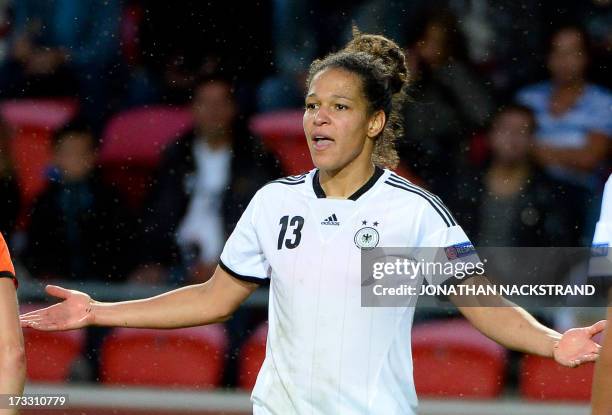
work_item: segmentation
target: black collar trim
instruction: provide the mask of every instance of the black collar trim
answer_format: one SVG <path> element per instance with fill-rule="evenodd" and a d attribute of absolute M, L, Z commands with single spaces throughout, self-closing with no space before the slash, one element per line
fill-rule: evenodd
<path fill-rule="evenodd" d="M 375 170 L 371 178 L 360 188 L 347 199 L 350 200 L 355 201 L 373 187 L 381 176 L 384 174 L 384 170 L 376 165 Z M 317 169 L 313 177 L 313 181 L 312 181 L 314 193 L 316 194 L 317 198 L 325 198 L 327 197 L 323 189 L 320 184 L 319 177 L 319 170 Z"/>

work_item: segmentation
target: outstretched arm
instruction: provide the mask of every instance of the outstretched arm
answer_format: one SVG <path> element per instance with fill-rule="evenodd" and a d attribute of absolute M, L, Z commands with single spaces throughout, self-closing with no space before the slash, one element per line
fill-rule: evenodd
<path fill-rule="evenodd" d="M 593 385 L 592 400 L 592 415 L 608 415 L 612 413 L 612 387 L 612 329 L 608 328 L 604 337 L 603 343 L 603 347 L 600 358 L 596 365 Z M 608 309 L 608 322 L 612 321 L 612 305 Z"/>
<path fill-rule="evenodd" d="M 31 312 L 21 316 L 22 326 L 45 330 L 66 330 L 79 328 L 90 325 L 131 327 L 138 328 L 158 328 L 165 329 L 187 327 L 209 324 L 227 320 L 238 306 L 257 288 L 258 284 L 238 280 L 217 266 L 211 279 L 204 283 L 184 287 L 147 299 L 110 303 L 103 303 L 91 299 L 87 294 L 54 286 L 48 286 L 46 289 L 49 294 L 64 299 L 64 301 L 44 309 Z"/>
<path fill-rule="evenodd" d="M 589 327 L 572 329 L 567 331 L 563 335 L 541 324 L 525 310 L 500 296 L 488 296 L 484 298 L 468 298 L 464 296 L 451 298 L 461 312 L 475 327 L 489 338 L 510 349 L 552 358 L 562 365 L 572 367 L 597 359 L 601 347 L 590 338 L 603 330 L 606 325 L 603 320 Z M 482 282 L 473 278 L 465 284 Z"/>

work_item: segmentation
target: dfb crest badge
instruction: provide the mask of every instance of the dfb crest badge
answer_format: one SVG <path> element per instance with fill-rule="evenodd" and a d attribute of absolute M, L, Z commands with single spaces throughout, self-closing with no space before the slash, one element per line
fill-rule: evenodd
<path fill-rule="evenodd" d="M 378 245 L 379 241 L 379 234 L 377 230 L 371 227 L 363 227 L 357 231 L 354 237 L 354 241 L 357 247 L 364 250 L 369 250 L 374 248 Z"/>

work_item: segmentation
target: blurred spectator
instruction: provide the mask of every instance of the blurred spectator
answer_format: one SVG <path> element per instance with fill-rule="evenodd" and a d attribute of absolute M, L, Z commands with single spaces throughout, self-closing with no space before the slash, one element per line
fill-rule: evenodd
<path fill-rule="evenodd" d="M 122 9 L 120 0 L 107 0 L 103 2 L 92 0 L 20 0 L 13 3 L 14 19 L 12 30 L 12 39 L 9 52 L 9 59 L 0 70 L 0 94 L 5 97 L 42 96 L 62 96 L 78 94 L 83 104 L 84 115 L 91 120 L 100 122 L 103 114 L 108 112 L 110 81 L 113 75 L 113 66 L 117 64 L 119 56 L 119 31 Z"/>
<path fill-rule="evenodd" d="M 192 104 L 195 126 L 193 131 L 187 134 L 165 149 L 155 180 L 153 189 L 143 215 L 144 235 L 142 245 L 146 262 L 133 278 L 144 282 L 163 281 L 169 271 L 174 282 L 203 282 L 211 276 L 216 266 L 225 241 L 234 228 L 242 213 L 257 190 L 267 182 L 280 175 L 275 161 L 261 149 L 258 142 L 239 123 L 239 110 L 234 99 L 233 85 L 228 79 L 218 75 L 198 79 Z M 236 369 L 240 344 L 249 329 L 251 313 L 241 308 L 226 324 L 230 342 L 225 371 L 225 385 L 235 385 Z"/>
<path fill-rule="evenodd" d="M 544 60 L 541 52 L 545 31 L 543 15 L 545 6 L 538 0 L 523 0 L 519 2 L 510 0 L 471 0 L 452 2 L 456 7 L 461 24 L 468 40 L 469 55 L 472 61 L 489 75 L 499 96 L 505 100 L 509 98 L 519 86 L 537 79 Z"/>
<path fill-rule="evenodd" d="M 274 58 L 276 73 L 263 81 L 259 87 L 257 98 L 257 112 L 267 112 L 287 108 L 298 108 L 303 105 L 304 95 L 304 86 L 306 81 L 308 66 L 315 56 L 317 47 L 316 41 L 313 37 L 313 30 L 315 15 L 307 12 L 312 3 L 301 0 L 294 1 L 286 0 L 273 0 L 273 14 Z M 296 24 L 297 20 L 301 24 Z"/>
<path fill-rule="evenodd" d="M 30 222 L 27 231 L 27 243 L 23 262 L 35 278 L 56 278 L 82 281 L 87 280 L 119 281 L 127 275 L 132 257 L 130 253 L 132 234 L 130 229 L 132 222 L 115 191 L 101 183 L 95 170 L 96 141 L 90 129 L 81 121 L 77 120 L 56 133 L 54 138 L 53 157 L 55 168 L 51 172 L 47 187 L 36 200 L 30 214 Z"/>
<path fill-rule="evenodd" d="M 17 179 L 13 167 L 10 152 L 10 128 L 2 121 L 0 121 L 0 197 L 3 205 L 0 217 L 0 231 L 9 245 L 10 243 L 10 238 L 15 227 L 20 207 L 20 196 Z"/>
<path fill-rule="evenodd" d="M 577 199 L 580 195 L 574 188 L 565 186 L 551 178 L 530 160 L 530 150 L 533 145 L 535 124 L 533 114 L 529 108 L 517 105 L 511 105 L 502 109 L 494 118 L 487 137 L 491 151 L 490 163 L 482 173 L 455 179 L 455 185 L 458 189 L 457 198 L 449 201 L 458 219 L 474 243 L 481 246 L 505 247 L 510 246 L 522 247 L 535 246 L 576 246 L 582 225 L 580 212 L 575 212 L 574 207 L 580 207 L 582 201 Z"/>
<path fill-rule="evenodd" d="M 200 1 L 188 0 L 181 2 L 180 7 L 171 2 L 162 2 L 140 1 L 144 9 L 140 33 L 140 42 L 142 50 L 142 63 L 158 86 L 161 101 L 167 103 L 186 103 L 191 99 L 190 94 L 198 77 L 203 73 L 211 73 L 209 66 L 216 67 L 216 71 L 221 72 L 229 78 L 234 76 L 240 85 L 257 82 L 270 71 L 271 51 L 271 0 L 253 2 L 235 1 Z"/>
<path fill-rule="evenodd" d="M 274 63 L 275 73 L 262 82 L 257 92 L 257 112 L 266 112 L 289 108 L 301 108 L 304 104 L 305 86 L 309 64 L 316 57 L 321 57 L 333 50 L 336 50 L 350 38 L 351 26 L 355 11 L 359 12 L 362 0 L 311 1 L 301 0 L 273 0 L 273 20 L 272 31 L 274 43 Z"/>
<path fill-rule="evenodd" d="M 570 20 L 579 24 L 589 36 L 589 59 L 588 78 L 609 88 L 612 87 L 612 80 L 609 74 L 609 69 L 612 62 L 612 0 L 586 0 L 582 1 L 568 0 L 558 0 L 554 2 L 543 2 L 546 13 L 540 20 L 555 28 Z"/>
<path fill-rule="evenodd" d="M 456 19 L 447 10 L 429 12 L 420 22 L 421 26 L 415 29 L 414 41 L 410 43 L 408 58 L 414 83 L 409 88 L 408 93 L 412 100 L 405 107 L 405 130 L 406 138 L 399 146 L 400 157 L 403 163 L 425 182 L 426 187 L 442 195 L 448 194 L 449 190 L 448 182 L 457 176 L 461 177 L 461 172 L 464 168 L 465 156 L 472 133 L 485 125 L 493 109 L 493 102 L 483 82 L 472 70 L 468 61 L 463 37 L 457 26 Z"/>
<path fill-rule="evenodd" d="M 261 149 L 256 141 L 238 123 L 238 109 L 234 100 L 232 84 L 226 78 L 215 75 L 198 80 L 192 105 L 195 124 L 195 129 L 165 149 L 143 217 L 145 232 L 142 244 L 148 265 L 139 272 L 138 277 L 145 280 L 157 280 L 163 277 L 168 269 L 180 280 L 184 278 L 193 281 L 209 278 L 216 264 L 226 238 L 233 229 L 244 209 L 258 188 L 279 174 L 274 161 Z"/>
<path fill-rule="evenodd" d="M 565 26 L 556 31 L 551 38 L 548 62 L 551 80 L 523 88 L 517 95 L 518 101 L 533 109 L 537 122 L 537 144 L 534 148 L 534 154 L 537 160 L 553 176 L 568 183 L 581 186 L 585 191 L 584 202 L 590 209 L 584 236 L 584 243 L 591 239 L 599 203 L 596 197 L 601 180 L 602 169 L 605 165 L 612 134 L 612 94 L 605 88 L 589 83 L 586 78 L 586 72 L 589 61 L 589 40 L 584 30 L 575 26 Z"/>

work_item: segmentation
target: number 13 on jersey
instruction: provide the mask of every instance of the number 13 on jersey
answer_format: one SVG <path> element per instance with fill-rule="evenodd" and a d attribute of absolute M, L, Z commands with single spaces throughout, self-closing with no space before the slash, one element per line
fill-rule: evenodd
<path fill-rule="evenodd" d="M 301 216 L 295 216 L 290 218 L 288 215 L 281 217 L 279 224 L 281 227 L 279 234 L 277 248 L 280 251 L 284 246 L 288 249 L 292 249 L 296 248 L 299 244 L 301 240 L 301 231 L 303 227 L 304 223 L 304 218 Z M 289 227 L 293 234 L 289 237 L 285 238 Z"/>

